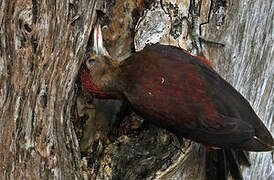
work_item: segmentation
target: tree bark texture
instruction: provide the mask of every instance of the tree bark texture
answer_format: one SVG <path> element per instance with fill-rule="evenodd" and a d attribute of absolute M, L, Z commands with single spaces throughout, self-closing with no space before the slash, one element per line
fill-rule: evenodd
<path fill-rule="evenodd" d="M 75 100 L 75 80 L 84 55 L 91 30 L 94 1 L 50 1 L 10 0 L 8 1 L 0 1 L 0 87 L 0 152 L 0 179 L 80 179 L 81 175 L 81 163 L 78 145 L 72 122 L 72 110 Z"/>
<path fill-rule="evenodd" d="M 93 100 L 92 103 L 78 94 L 77 77 L 82 61 L 85 60 L 91 46 L 90 35 L 95 15 L 94 11 L 95 1 L 45 1 L 11 0 L 9 1 L 0 1 L 0 142 L 0 179 L 195 179 L 204 179 L 205 171 L 205 151 L 198 144 L 185 140 L 179 140 L 171 133 L 150 125 L 142 127 L 143 120 L 133 113 L 121 116 L 122 103 L 118 101 Z M 211 60 L 220 74 L 245 96 L 273 134 L 274 128 L 273 118 L 274 114 L 274 89 L 273 26 L 274 4 L 271 0 L 259 1 L 244 0 L 239 2 L 208 0 L 155 0 L 151 1 L 141 0 L 107 0 L 97 2 L 96 8 L 105 12 L 102 23 L 105 45 L 112 56 L 122 60 L 129 56 L 132 50 L 141 50 L 147 44 L 158 42 L 181 47 L 195 54 L 202 52 Z M 243 167 L 244 179 L 274 179 L 273 154 L 269 153 L 251 153 L 252 166 L 248 168 Z M 225 44 L 225 47 L 209 42 L 210 39 Z"/>
<path fill-rule="evenodd" d="M 274 38 L 273 40 L 274 31 L 273 27 L 274 23 L 274 1 L 269 0 L 263 1 L 250 1 L 246 0 L 242 1 L 228 1 L 225 11 L 224 23 L 220 27 L 212 25 L 219 23 L 221 18 L 218 13 L 224 9 L 215 9 L 215 15 L 211 16 L 211 21 L 205 29 L 205 35 L 209 38 L 217 39 L 227 46 L 222 49 L 217 49 L 207 46 L 209 60 L 210 59 L 214 60 L 218 72 L 238 90 L 242 93 L 244 97 L 248 100 L 256 112 L 273 135 L 274 133 L 274 45 Z M 243 171 L 244 178 L 249 180 L 258 179 L 274 179 L 274 169 L 273 152 L 267 152 L 265 153 L 251 153 L 251 168 L 244 168 Z"/>

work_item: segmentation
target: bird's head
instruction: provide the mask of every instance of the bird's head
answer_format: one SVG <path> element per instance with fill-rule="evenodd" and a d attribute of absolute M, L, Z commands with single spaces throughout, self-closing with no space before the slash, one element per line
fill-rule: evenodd
<path fill-rule="evenodd" d="M 115 77 L 117 71 L 116 66 L 117 62 L 113 60 L 103 45 L 103 40 L 101 28 L 98 18 L 93 31 L 93 53 L 84 63 L 81 74 L 82 88 L 85 93 L 92 96 L 97 98 L 110 99 L 114 99 L 119 98 L 115 88 Z"/>

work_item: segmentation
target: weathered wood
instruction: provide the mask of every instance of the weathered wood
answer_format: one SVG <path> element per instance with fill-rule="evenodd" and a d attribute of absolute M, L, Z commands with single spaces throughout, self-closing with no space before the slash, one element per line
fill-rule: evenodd
<path fill-rule="evenodd" d="M 222 50 L 207 46 L 209 58 L 215 61 L 218 72 L 246 97 L 259 116 L 264 122 L 270 131 L 274 134 L 274 125 L 273 121 L 274 117 L 274 53 L 273 27 L 274 7 L 274 3 L 272 0 L 258 1 L 252 1 L 245 0 L 241 1 L 227 1 L 226 5 L 227 7 L 215 9 L 211 18 L 210 24 L 206 28 L 206 36 L 210 38 L 217 39 L 227 45 Z M 245 179 L 274 179 L 274 170 L 273 155 L 270 151 L 266 153 L 251 153 L 251 168 L 246 168 L 243 170 Z M 217 22 L 221 22 L 222 17 L 218 14 L 225 9 L 225 15 L 223 25 L 219 26 L 214 26 Z"/>
<path fill-rule="evenodd" d="M 21 0 L 0 1 L 0 141 L 0 179 L 88 179 L 204 179 L 205 171 L 205 152 L 199 145 L 186 141 L 181 145 L 173 134 L 149 125 L 142 127 L 137 122 L 143 122 L 135 115 L 129 115 L 116 127 L 109 123 L 108 128 L 102 127 L 102 118 L 113 117 L 117 111 L 106 111 L 112 115 L 90 118 L 97 124 L 93 127 L 88 126 L 83 128 L 81 123 L 76 118 L 74 111 L 77 93 L 75 82 L 80 65 L 86 56 L 93 19 L 94 1 L 44 2 Z M 103 24 L 103 30 L 106 45 L 112 55 L 121 59 L 127 57 L 132 49 L 140 50 L 146 44 L 157 42 L 179 46 L 188 50 L 194 54 L 199 51 L 199 45 L 195 47 L 192 42 L 199 40 L 199 24 L 202 24 L 202 35 L 208 39 L 212 39 L 224 43 L 226 47 L 220 47 L 216 44 L 202 43 L 202 52 L 212 60 L 220 74 L 237 88 L 250 102 L 255 110 L 273 133 L 274 129 L 273 117 L 274 113 L 274 90 L 273 26 L 274 4 L 271 0 L 259 1 L 252 1 L 244 0 L 239 2 L 208 0 L 199 1 L 181 0 L 156 0 L 152 1 L 140 0 L 135 1 L 125 0 L 115 0 L 113 1 L 100 1 L 96 7 L 106 12 Z M 251 153 L 252 167 L 243 169 L 245 179 L 274 179 L 272 153 Z M 87 135 L 81 141 L 82 154 L 81 155 L 79 143 L 85 129 L 99 128 L 107 139 L 92 131 L 94 138 L 89 139 Z M 195 11 L 188 11 L 192 8 L 200 10 L 200 14 Z M 104 111 L 97 107 L 97 113 Z M 98 103 L 103 107 L 106 103 Z M 118 107 L 115 102 L 112 107 Z M 201 1 L 201 7 L 197 6 Z"/>
<path fill-rule="evenodd" d="M 73 120 L 72 111 L 75 100 L 75 81 L 80 66 L 85 54 L 87 44 L 92 26 L 94 1 L 81 2 L 77 1 L 61 1 L 11 0 L 9 1 L 0 1 L 0 86 L 0 179 L 76 179 L 81 177 L 81 164 L 78 143 L 73 127 Z"/>

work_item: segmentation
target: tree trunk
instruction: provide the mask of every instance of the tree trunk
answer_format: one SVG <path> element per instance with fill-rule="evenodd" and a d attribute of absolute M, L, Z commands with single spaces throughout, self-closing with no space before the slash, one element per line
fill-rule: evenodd
<path fill-rule="evenodd" d="M 92 106 L 79 95 L 77 77 L 81 64 L 90 50 L 90 36 L 95 13 L 95 1 L 48 2 L 9 0 L 11 1 L 0 1 L 0 145 L 0 179 L 157 179 L 204 179 L 205 171 L 205 151 L 198 144 L 184 140 L 182 145 L 172 133 L 152 126 L 140 127 L 143 120 L 133 113 L 124 115 L 118 112 L 124 107 L 120 102 L 95 100 Z M 246 97 L 270 130 L 274 131 L 273 117 L 274 113 L 274 91 L 273 24 L 274 4 L 271 0 L 259 1 L 244 0 L 240 2 L 208 0 L 155 0 L 151 1 L 141 0 L 109 0 L 107 1 L 98 1 L 96 7 L 106 13 L 103 19 L 103 31 L 105 44 L 111 55 L 122 60 L 129 56 L 132 49 L 141 50 L 146 44 L 158 42 L 182 47 L 195 54 L 202 53 L 212 60 L 218 72 Z M 251 153 L 252 168 L 243 168 L 244 179 L 274 179 L 273 167 L 273 162 L 271 153 Z M 223 43 L 225 47 L 204 40 L 201 44 L 199 35 Z M 89 114 L 89 119 L 83 118 L 84 114 Z M 78 114 L 74 113 L 77 108 Z M 201 24 L 201 34 L 199 29 Z"/>
<path fill-rule="evenodd" d="M 245 0 L 241 1 L 227 1 L 227 7 L 225 7 L 225 16 L 223 25 L 214 27 L 214 23 L 218 23 L 223 18 L 219 16 L 220 12 L 224 11 L 222 8 L 216 9 L 205 31 L 207 37 L 217 39 L 227 46 L 222 49 L 218 49 L 208 46 L 207 47 L 209 59 L 214 60 L 218 72 L 240 92 L 248 100 L 255 111 L 264 122 L 266 126 L 270 131 L 273 136 L 274 134 L 274 61 L 274 42 L 273 35 L 274 1 L 270 0 L 260 1 L 252 1 Z M 243 173 L 244 179 L 274 179 L 274 168 L 273 153 L 267 152 L 265 153 L 251 153 L 251 168 L 243 168 Z"/>
<path fill-rule="evenodd" d="M 94 3 L 93 1 L 61 1 L 40 1 L 11 0 L 7 1 L 0 1 L 0 80 L 1 84 L 0 99 L 0 148 L 0 179 L 76 179 L 81 177 L 81 162 L 77 139 L 74 131 L 72 111 L 75 101 L 75 82 L 79 68 L 84 57 L 92 26 Z"/>

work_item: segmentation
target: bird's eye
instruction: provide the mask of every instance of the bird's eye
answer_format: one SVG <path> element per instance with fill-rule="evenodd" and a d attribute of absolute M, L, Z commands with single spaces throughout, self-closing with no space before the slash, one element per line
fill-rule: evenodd
<path fill-rule="evenodd" d="M 95 59 L 88 59 L 88 63 L 92 64 L 93 63 L 95 62 Z"/>
<path fill-rule="evenodd" d="M 91 57 L 92 58 L 87 59 L 85 63 L 87 67 L 87 68 L 91 69 L 94 65 L 95 63 L 95 58 Z"/>

